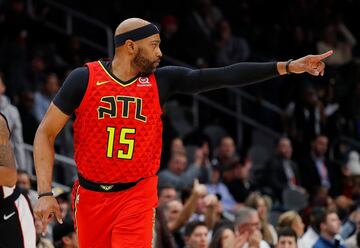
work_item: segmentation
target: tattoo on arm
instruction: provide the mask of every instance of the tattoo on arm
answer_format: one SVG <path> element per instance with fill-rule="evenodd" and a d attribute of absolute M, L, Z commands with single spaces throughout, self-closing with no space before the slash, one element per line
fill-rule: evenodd
<path fill-rule="evenodd" d="M 6 123 L 4 119 L 0 116 L 0 166 L 4 166 L 12 168 L 16 168 L 14 156 L 13 152 L 12 147 L 9 140 L 9 131 Z"/>

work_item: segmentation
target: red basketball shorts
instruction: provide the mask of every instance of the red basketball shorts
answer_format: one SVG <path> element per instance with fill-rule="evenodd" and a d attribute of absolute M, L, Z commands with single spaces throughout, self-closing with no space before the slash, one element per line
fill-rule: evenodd
<path fill-rule="evenodd" d="M 155 209 L 157 206 L 157 175 L 143 180 L 133 187 L 127 190 L 116 192 L 97 192 L 88 190 L 78 185 L 74 185 L 75 194 L 74 205 L 74 216 L 78 237 L 80 248 L 108 248 L 112 247 L 121 248 L 151 248 L 154 235 L 155 217 Z"/>

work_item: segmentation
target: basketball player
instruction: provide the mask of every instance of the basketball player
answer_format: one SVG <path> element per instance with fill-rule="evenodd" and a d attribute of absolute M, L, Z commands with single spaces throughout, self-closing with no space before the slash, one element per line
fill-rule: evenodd
<path fill-rule="evenodd" d="M 101 60 L 88 63 L 83 67 L 77 68 L 70 73 L 48 110 L 38 129 L 34 143 L 34 154 L 38 183 L 39 200 L 35 208 L 35 214 L 42 219 L 45 228 L 53 214 L 61 222 L 59 207 L 51 191 L 51 187 L 54 153 L 54 140 L 69 118 L 75 112 L 74 135 L 75 159 L 78 169 L 79 183 L 74 184 L 74 210 L 80 247 L 151 247 L 157 201 L 157 173 L 160 161 L 162 129 L 161 114 L 163 105 L 168 97 L 175 93 L 195 93 L 227 86 L 241 86 L 286 74 L 307 72 L 316 76 L 324 74 L 324 64 L 321 60 L 331 55 L 332 51 L 319 55 L 311 55 L 295 60 L 273 63 L 240 63 L 221 68 L 197 70 L 173 66 L 156 69 L 162 57 L 159 32 L 156 26 L 142 19 L 132 18 L 121 22 L 115 32 L 115 55 L 111 61 Z"/>

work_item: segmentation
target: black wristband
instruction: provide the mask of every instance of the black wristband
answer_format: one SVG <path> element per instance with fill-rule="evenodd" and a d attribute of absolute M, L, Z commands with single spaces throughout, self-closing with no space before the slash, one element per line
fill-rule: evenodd
<path fill-rule="evenodd" d="M 54 196 L 53 192 L 43 192 L 45 193 L 38 194 L 38 199 L 42 198 L 40 197 L 49 196 Z"/>
<path fill-rule="evenodd" d="M 285 66 L 286 72 L 287 74 L 291 74 L 290 70 L 289 72 L 289 67 L 290 63 L 294 60 L 292 59 L 291 59 L 287 61 Z"/>

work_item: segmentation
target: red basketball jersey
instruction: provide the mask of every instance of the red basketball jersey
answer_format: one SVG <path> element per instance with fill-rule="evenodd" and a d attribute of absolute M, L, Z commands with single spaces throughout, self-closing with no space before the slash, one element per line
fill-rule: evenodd
<path fill-rule="evenodd" d="M 75 111 L 76 117 L 74 125 L 74 137 L 75 159 L 79 172 L 84 178 L 96 182 L 111 183 L 132 182 L 155 175 L 159 168 L 162 142 L 162 130 L 161 111 L 156 80 L 153 73 L 146 77 L 139 77 L 126 84 L 119 81 L 111 75 L 100 61 L 86 63 L 89 70 L 89 78 L 87 90 L 80 105 Z"/>

